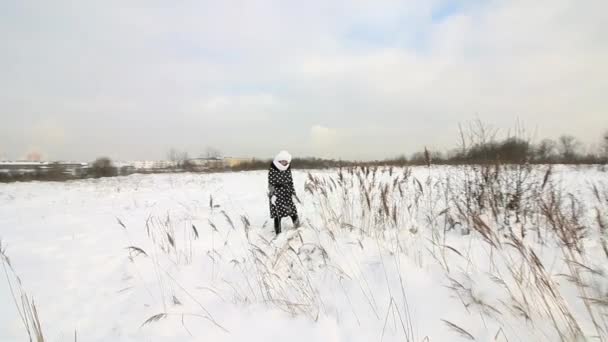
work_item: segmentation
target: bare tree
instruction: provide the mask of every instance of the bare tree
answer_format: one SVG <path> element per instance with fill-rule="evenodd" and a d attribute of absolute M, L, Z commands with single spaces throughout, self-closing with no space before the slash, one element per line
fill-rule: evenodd
<path fill-rule="evenodd" d="M 574 137 L 569 135 L 563 135 L 559 137 L 558 142 L 559 146 L 558 146 L 560 154 L 564 162 L 565 161 L 574 161 L 576 158 L 579 150 L 582 144 Z"/>
<path fill-rule="evenodd" d="M 95 160 L 92 165 L 90 170 L 92 176 L 96 178 L 105 177 L 111 177 L 117 175 L 117 170 L 114 166 L 110 158 L 102 157 Z"/>
<path fill-rule="evenodd" d="M 167 155 L 167 159 L 173 163 L 173 167 L 178 168 L 182 168 L 190 158 L 188 152 L 184 151 L 180 151 L 174 148 L 172 148 L 168 151 Z"/>
<path fill-rule="evenodd" d="M 556 151 L 557 145 L 555 141 L 551 139 L 543 139 L 536 148 L 536 158 L 541 161 L 549 161 L 555 158 Z"/>
<path fill-rule="evenodd" d="M 205 151 L 205 155 L 203 155 L 207 158 L 220 158 L 222 155 L 221 151 L 218 149 L 214 147 L 210 146 L 208 146 Z"/>
<path fill-rule="evenodd" d="M 176 164 L 179 160 L 179 153 L 175 148 L 171 148 L 167 153 L 167 159 L 172 162 L 176 162 Z"/>
<path fill-rule="evenodd" d="M 461 158 L 468 158 L 472 149 L 476 149 L 478 153 L 476 153 L 484 159 L 487 159 L 487 147 L 491 145 L 495 142 L 498 130 L 485 123 L 479 119 L 473 121 L 468 123 L 468 127 L 464 128 L 459 123 L 459 129 L 460 139 L 459 143 L 460 155 Z"/>
<path fill-rule="evenodd" d="M 608 158 L 608 131 L 606 131 L 603 136 L 602 143 L 602 148 L 604 156 L 604 157 Z"/>

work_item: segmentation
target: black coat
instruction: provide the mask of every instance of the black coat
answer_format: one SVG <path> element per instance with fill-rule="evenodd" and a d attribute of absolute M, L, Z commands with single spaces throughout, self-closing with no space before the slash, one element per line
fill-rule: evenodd
<path fill-rule="evenodd" d="M 296 195 L 290 166 L 285 172 L 280 170 L 272 163 L 269 170 L 268 179 L 270 214 L 271 218 L 280 218 L 295 215 L 298 213 L 292 197 Z M 276 196 L 275 204 L 272 204 L 271 197 Z"/>

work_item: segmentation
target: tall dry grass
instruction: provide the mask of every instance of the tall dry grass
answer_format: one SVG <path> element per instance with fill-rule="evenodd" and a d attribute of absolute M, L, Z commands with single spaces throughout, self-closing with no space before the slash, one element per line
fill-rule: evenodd
<path fill-rule="evenodd" d="M 21 280 L 11 263 L 10 259 L 6 253 L 6 247 L 2 245 L 2 241 L 0 239 L 0 258 L 2 263 L 3 269 L 8 287 L 20 320 L 23 325 L 23 329 L 27 334 L 29 341 L 44 342 L 45 340 L 36 305 L 34 300 L 27 292 L 24 288 Z"/>
<path fill-rule="evenodd" d="M 332 313 L 319 286 L 318 274 L 334 277 L 347 308 L 360 326 L 369 318 L 382 322 L 381 341 L 389 328 L 399 332 L 406 341 L 429 340 L 416 335 L 401 262 L 403 258 L 410 259 L 422 269 L 434 263 L 442 268 L 446 286 L 463 307 L 465 313 L 480 316 L 483 323 L 492 322 L 494 340 L 512 340 L 524 328 L 529 339 L 575 341 L 594 339 L 601 341 L 608 339 L 606 277 L 604 270 L 598 267 L 598 257 L 607 258 L 608 190 L 601 184 L 591 185 L 596 203 L 589 203 L 564 189 L 550 167 L 499 163 L 436 168 L 428 155 L 425 167 L 411 168 L 381 167 L 346 167 L 327 173 L 308 173 L 305 184 L 306 202 L 311 202 L 313 215 L 304 220 L 304 226 L 284 234 L 285 238 L 270 241 L 247 216 L 218 209 L 220 205 L 211 197 L 209 202 L 207 227 L 177 220 L 168 215 L 150 218 L 145 222 L 146 235 L 152 245 L 146 250 L 131 242 L 129 251 L 134 258 L 142 257 L 155 264 L 158 286 L 165 301 L 162 312 L 147 319 L 146 324 L 173 316 L 187 315 L 174 302 L 195 301 L 201 295 L 174 279 L 173 272 L 162 267 L 161 260 L 167 260 L 176 268 L 187 265 L 202 252 L 209 261 L 211 268 L 210 284 L 203 289 L 225 302 L 239 305 L 262 304 L 279 309 L 291 315 L 303 315 L 313 320 Z M 385 279 L 387 298 L 379 298 L 357 261 L 344 265 L 341 238 L 350 237 L 362 252 L 372 247 L 379 251 L 380 269 Z M 440 323 L 460 336 L 476 340 L 475 332 L 467 330 L 467 322 L 444 318 Z M 227 331 L 199 301 L 200 316 Z M 364 309 L 353 302 L 354 290 L 343 285 L 352 282 L 366 304 Z M 212 241 L 202 250 L 198 237 L 205 229 Z M 479 289 L 486 287 L 495 297 L 481 296 Z M 601 255 L 592 247 L 595 240 L 601 245 Z M 191 232 L 178 234 L 180 227 L 188 227 Z"/>
<path fill-rule="evenodd" d="M 590 258 L 600 257 L 587 250 L 594 244 L 590 237 L 597 236 L 603 247 L 604 257 L 608 256 L 606 245 L 606 191 L 592 185 L 597 203 L 591 208 L 573 194 L 565 192 L 553 178 L 553 171 L 551 167 L 495 163 L 491 165 L 468 165 L 452 168 L 446 175 L 434 174 L 431 166 L 414 176 L 411 169 L 406 168 L 397 172 L 392 168 L 351 168 L 338 170 L 334 175 L 324 176 L 307 175 L 306 191 L 316 199 L 316 205 L 325 225 L 336 236 L 342 229 L 383 240 L 387 246 L 396 246 L 390 252 L 408 254 L 406 244 L 402 244 L 397 236 L 409 233 L 407 240 L 421 241 L 416 235 L 426 235 L 430 254 L 444 269 L 450 285 L 467 310 L 473 308 L 501 324 L 503 316 L 509 314 L 522 319 L 521 324 L 549 321 L 552 327 L 551 332 L 539 331 L 540 335 L 549 333 L 564 341 L 576 341 L 593 338 L 599 340 L 608 340 L 606 320 L 606 274 L 590 265 Z M 484 243 L 480 246 L 488 252 L 488 265 L 486 275 L 501 291 L 508 300 L 495 301 L 491 304 L 475 296 L 474 286 L 456 280 L 455 274 L 467 276 L 466 268 L 475 268 L 475 260 L 470 257 L 471 250 L 459 250 L 447 244 L 448 236 L 454 232 L 466 239 L 475 239 Z M 540 257 L 554 244 L 559 252 L 558 256 L 566 267 L 563 273 L 553 274 L 548 259 Z M 566 296 L 570 288 L 562 283 L 563 278 L 573 285 L 578 297 Z M 463 263 L 453 262 L 453 256 L 464 260 L 465 272 L 454 271 Z M 595 220 L 587 220 L 585 215 L 592 208 L 595 213 Z M 585 309 L 585 316 L 572 308 L 582 305 Z M 445 323 L 453 329 L 459 325 L 451 322 Z M 501 326 L 499 335 L 505 335 L 506 328 Z"/>

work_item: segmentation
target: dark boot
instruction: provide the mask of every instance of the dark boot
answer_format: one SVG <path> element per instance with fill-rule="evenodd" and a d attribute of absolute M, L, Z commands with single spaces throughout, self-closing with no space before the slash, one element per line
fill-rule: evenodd
<path fill-rule="evenodd" d="M 291 216 L 292 221 L 294 226 L 294 228 L 296 228 L 300 227 L 300 223 L 299 218 L 297 214 L 295 214 Z"/>
<path fill-rule="evenodd" d="M 281 218 L 277 217 L 275 217 L 274 220 L 274 226 L 276 235 L 280 234 L 281 232 Z"/>

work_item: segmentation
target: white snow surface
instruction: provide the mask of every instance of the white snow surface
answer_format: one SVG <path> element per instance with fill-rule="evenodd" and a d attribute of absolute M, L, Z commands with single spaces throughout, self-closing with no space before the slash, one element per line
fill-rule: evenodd
<path fill-rule="evenodd" d="M 522 315 L 513 303 L 522 300 L 511 277 L 505 276 L 506 265 L 521 265 L 509 246 L 494 250 L 477 231 L 465 234 L 464 223 L 449 231 L 433 220 L 452 208 L 443 203 L 437 185 L 448 174 L 460 172 L 453 167 L 415 167 L 400 200 L 389 198 L 389 207 L 403 207 L 392 227 L 377 227 L 388 223 L 372 220 L 359 213 L 366 204 L 361 191 L 332 192 L 326 197 L 304 188 L 312 181 L 307 171 L 293 171 L 303 226 L 295 229 L 288 218 L 283 221 L 284 232 L 275 239 L 268 209 L 266 172 L 143 175 L 64 182 L 39 182 L 0 184 L 0 235 L 2 246 L 29 297 L 34 299 L 46 341 L 98 341 L 426 341 L 556 341 L 561 339 L 552 322 L 563 328 L 565 319 L 553 308 L 554 318 L 533 301 Z M 582 330 L 581 340 L 599 335 L 576 287 L 559 274 L 569 274 L 560 244 L 534 231 L 523 238 L 541 260 Z M 596 214 L 606 217 L 606 205 L 594 198 L 592 185 L 605 186 L 607 173 L 594 167 L 561 167 L 553 170 L 552 183 L 579 198 L 586 226 L 593 227 Z M 595 272 L 587 277 L 593 285 L 586 295 L 596 298 L 608 294 L 608 267 L 596 227 L 585 238 L 585 264 Z M 28 339 L 4 275 L 0 283 L 0 341 L 23 341 Z M 310 171 L 313 178 L 338 181 L 338 170 Z M 404 169 L 378 171 L 378 182 L 389 182 Z M 605 326 L 606 312 L 597 307 L 596 316 L 600 326 Z M 158 314 L 157 319 L 144 324 L 146 320 Z"/>

